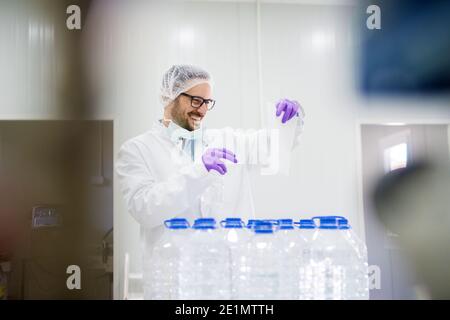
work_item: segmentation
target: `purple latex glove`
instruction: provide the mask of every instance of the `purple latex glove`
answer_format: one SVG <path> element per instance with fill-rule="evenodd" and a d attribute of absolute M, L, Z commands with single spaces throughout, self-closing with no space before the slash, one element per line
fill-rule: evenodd
<path fill-rule="evenodd" d="M 282 118 L 282 123 L 284 124 L 296 115 L 298 116 L 299 115 L 298 111 L 300 106 L 298 102 L 293 100 L 283 99 L 277 103 L 276 108 L 276 117 L 279 117 L 284 111 L 284 114 Z"/>
<path fill-rule="evenodd" d="M 212 170 L 216 170 L 218 172 L 223 176 L 227 171 L 225 164 L 220 159 L 224 159 L 234 162 L 232 163 L 237 163 L 237 160 L 235 154 L 225 148 L 208 148 L 202 156 L 202 160 L 205 166 L 208 171 Z"/>

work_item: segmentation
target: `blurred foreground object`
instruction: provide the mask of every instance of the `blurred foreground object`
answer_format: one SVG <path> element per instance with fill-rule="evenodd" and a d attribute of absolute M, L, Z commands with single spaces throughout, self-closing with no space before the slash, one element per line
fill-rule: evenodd
<path fill-rule="evenodd" d="M 450 185 L 450 167 L 446 164 L 437 164 L 421 162 L 402 169 L 395 170 L 384 176 L 377 185 L 374 196 L 374 200 L 378 215 L 383 224 L 390 230 L 398 234 L 398 242 L 402 245 L 414 266 L 417 274 L 426 285 L 433 299 L 450 299 L 450 199 L 449 195 Z"/>

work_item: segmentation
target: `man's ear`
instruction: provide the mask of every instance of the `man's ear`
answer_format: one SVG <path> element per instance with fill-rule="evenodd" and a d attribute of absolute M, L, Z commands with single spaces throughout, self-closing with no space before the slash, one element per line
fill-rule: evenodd
<path fill-rule="evenodd" d="M 170 102 L 171 103 L 164 108 L 168 110 L 168 113 L 171 113 L 174 108 L 179 104 L 179 97 L 181 96 L 178 96 L 178 97 L 174 99 L 174 100 Z"/>
<path fill-rule="evenodd" d="M 170 104 L 165 107 L 164 106 L 163 117 L 163 121 L 164 125 L 168 126 L 169 124 L 172 120 L 172 110 L 174 106 L 174 102 L 173 100 Z"/>
<path fill-rule="evenodd" d="M 177 101 L 176 99 L 174 100 L 164 108 L 164 114 L 167 116 L 171 115 L 171 113 L 173 109 L 177 103 L 176 101 Z"/>

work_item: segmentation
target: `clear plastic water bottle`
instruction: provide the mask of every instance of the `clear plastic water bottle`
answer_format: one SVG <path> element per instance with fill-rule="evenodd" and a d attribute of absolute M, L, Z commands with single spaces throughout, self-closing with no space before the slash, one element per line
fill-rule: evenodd
<path fill-rule="evenodd" d="M 180 269 L 179 264 L 183 243 L 185 243 L 189 235 L 189 225 L 188 220 L 181 218 L 167 220 L 164 222 L 166 229 L 159 241 L 155 245 L 150 257 L 144 265 L 144 298 L 150 300 L 163 300 L 178 299 L 178 280 Z"/>
<path fill-rule="evenodd" d="M 241 281 L 240 288 L 238 295 L 238 299 L 280 299 L 280 281 L 283 255 L 277 244 L 274 234 L 274 224 L 263 221 L 259 221 L 253 225 L 254 234 L 247 247 L 247 253 L 248 259 L 240 261 L 240 267 L 246 272 L 246 276 Z"/>
<path fill-rule="evenodd" d="M 281 219 L 277 221 L 277 228 L 278 230 L 275 235 L 279 248 L 282 253 L 282 257 L 281 261 L 282 267 L 282 273 L 280 277 L 280 289 L 279 298 L 286 300 L 294 300 L 299 298 L 299 273 L 301 249 L 301 239 L 299 239 L 298 234 L 294 228 L 294 223 L 292 219 Z"/>
<path fill-rule="evenodd" d="M 245 223 L 239 218 L 227 218 L 221 222 L 222 229 L 221 231 L 223 239 L 226 241 L 229 249 L 230 271 L 231 299 L 238 299 L 238 293 L 241 280 L 246 277 L 245 271 L 240 268 L 239 264 L 240 260 L 245 260 L 248 258 L 246 254 L 246 247 L 250 237 L 249 232 L 245 228 Z"/>
<path fill-rule="evenodd" d="M 352 260 L 349 264 L 349 275 L 347 285 L 347 294 L 346 298 L 350 300 L 368 300 L 369 298 L 368 262 L 367 249 L 365 243 L 358 237 L 349 224 L 347 219 L 343 217 L 338 217 L 338 226 L 341 233 L 353 249 L 353 252 L 347 257 Z"/>
<path fill-rule="evenodd" d="M 311 257 L 307 272 L 311 275 L 312 281 L 312 290 L 314 299 L 323 300 L 341 300 L 346 298 L 346 290 L 348 263 L 348 259 L 349 247 L 347 242 L 338 230 L 337 217 L 315 217 L 319 222 L 319 226 L 314 235 L 311 245 Z"/>
<path fill-rule="evenodd" d="M 299 286 L 298 299 L 303 300 L 310 300 L 314 299 L 313 285 L 313 280 L 312 269 L 310 268 L 311 262 L 311 246 L 316 229 L 316 226 L 313 219 L 302 219 L 297 223 L 299 230 L 297 234 L 300 251 L 298 256 L 299 274 Z"/>
<path fill-rule="evenodd" d="M 190 300 L 194 299 L 203 300 L 225 300 L 230 299 L 230 276 L 229 255 L 228 246 L 216 229 L 216 221 L 212 218 L 203 218 L 195 220 L 193 227 L 194 232 L 184 247 L 181 257 L 181 270 L 179 278 L 180 288 L 180 299 Z"/>
<path fill-rule="evenodd" d="M 245 240 L 248 240 L 248 234 L 245 230 L 245 224 L 243 220 L 239 218 L 227 218 L 221 221 L 222 231 L 221 229 L 222 236 L 229 246 L 234 249 L 242 242 Z"/>

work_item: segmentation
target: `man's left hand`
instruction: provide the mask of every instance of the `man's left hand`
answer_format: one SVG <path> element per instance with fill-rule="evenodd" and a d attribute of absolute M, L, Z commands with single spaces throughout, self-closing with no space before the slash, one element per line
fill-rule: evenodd
<path fill-rule="evenodd" d="M 281 99 L 276 105 L 276 117 L 278 117 L 284 112 L 282 119 L 282 123 L 284 124 L 295 116 L 299 116 L 299 111 L 300 105 L 297 101 L 293 100 L 285 99 Z"/>

